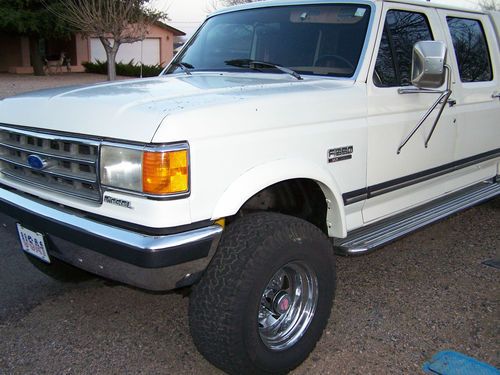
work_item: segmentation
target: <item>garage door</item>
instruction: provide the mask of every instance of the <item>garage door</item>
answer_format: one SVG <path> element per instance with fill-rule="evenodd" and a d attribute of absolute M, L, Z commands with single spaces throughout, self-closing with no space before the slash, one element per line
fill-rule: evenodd
<path fill-rule="evenodd" d="M 116 61 L 119 62 L 127 63 L 132 60 L 138 64 L 141 62 L 141 55 L 143 64 L 150 65 L 155 65 L 160 63 L 160 38 L 148 38 L 140 42 L 122 44 L 119 49 L 117 54 Z M 90 43 L 91 61 L 94 62 L 98 60 L 102 62 L 106 60 L 106 54 L 103 46 L 101 42 L 98 38 L 91 38 Z"/>

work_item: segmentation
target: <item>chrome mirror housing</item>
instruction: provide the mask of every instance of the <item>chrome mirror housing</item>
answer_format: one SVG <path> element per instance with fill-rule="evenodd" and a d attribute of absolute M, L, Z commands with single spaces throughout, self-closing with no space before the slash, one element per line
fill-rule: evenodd
<path fill-rule="evenodd" d="M 412 84 L 418 88 L 428 88 L 432 89 L 441 87 L 444 83 L 446 79 L 446 73 L 445 66 L 446 62 L 447 48 L 444 42 L 440 41 L 422 41 L 415 43 L 413 49 L 411 80 Z"/>

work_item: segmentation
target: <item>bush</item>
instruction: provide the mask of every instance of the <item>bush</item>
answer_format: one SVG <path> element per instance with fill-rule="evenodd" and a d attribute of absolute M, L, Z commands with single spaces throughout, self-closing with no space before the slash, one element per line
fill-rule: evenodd
<path fill-rule="evenodd" d="M 116 63 L 116 74 L 118 75 L 136 77 L 140 77 L 141 65 L 136 63 L 132 60 L 128 63 Z M 103 74 L 107 74 L 107 62 L 102 62 L 96 59 L 96 62 L 85 62 L 81 64 L 85 67 L 85 71 L 89 73 Z M 150 77 L 157 76 L 164 68 L 159 64 L 155 65 L 142 65 L 142 77 Z"/>
<path fill-rule="evenodd" d="M 84 62 L 81 64 L 85 67 L 85 71 L 88 73 L 105 74 L 107 74 L 107 62 L 100 62 L 98 59 L 95 63 L 89 62 Z"/>

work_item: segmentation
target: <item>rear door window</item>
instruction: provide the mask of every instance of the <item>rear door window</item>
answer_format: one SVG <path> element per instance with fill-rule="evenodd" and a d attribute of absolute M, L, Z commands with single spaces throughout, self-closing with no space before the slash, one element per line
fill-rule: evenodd
<path fill-rule="evenodd" d="M 470 82 L 491 81 L 493 77 L 489 52 L 484 31 L 481 22 L 477 20 L 454 17 L 447 17 L 447 22 L 453 43 L 461 80 L 463 82 Z"/>

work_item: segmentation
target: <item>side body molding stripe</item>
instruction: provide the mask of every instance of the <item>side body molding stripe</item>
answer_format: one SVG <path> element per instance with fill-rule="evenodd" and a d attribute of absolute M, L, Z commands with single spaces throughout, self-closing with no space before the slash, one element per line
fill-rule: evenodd
<path fill-rule="evenodd" d="M 422 182 L 459 170 L 500 156 L 500 148 L 497 149 L 437 167 L 396 179 L 350 192 L 345 193 L 342 195 L 345 206 L 361 201 L 385 194 L 400 189 Z"/>

